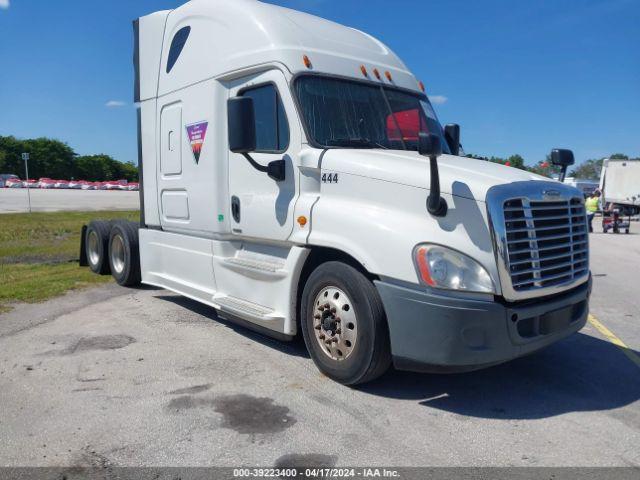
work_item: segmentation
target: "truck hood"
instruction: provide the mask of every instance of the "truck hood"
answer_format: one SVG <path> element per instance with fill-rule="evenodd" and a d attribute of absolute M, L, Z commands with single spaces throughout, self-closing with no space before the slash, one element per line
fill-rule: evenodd
<path fill-rule="evenodd" d="M 322 161 L 322 170 L 356 175 L 421 188 L 430 189 L 429 159 L 411 151 L 389 151 L 374 149 L 330 149 L 324 155 Z M 496 185 L 528 180 L 551 181 L 551 179 L 522 170 L 487 161 L 444 154 L 438 158 L 441 189 L 443 193 L 484 202 L 488 190 Z"/>

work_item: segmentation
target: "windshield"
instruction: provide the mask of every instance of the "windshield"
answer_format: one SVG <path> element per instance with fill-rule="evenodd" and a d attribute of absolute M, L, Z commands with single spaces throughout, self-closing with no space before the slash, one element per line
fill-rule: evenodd
<path fill-rule="evenodd" d="M 432 133 L 440 136 L 444 153 L 450 153 L 448 146 L 444 139 L 442 128 L 431 105 L 425 96 L 409 93 L 392 88 L 356 81 L 312 75 L 306 75 L 297 79 L 294 87 L 311 142 L 323 147 L 376 148 L 407 150 L 417 150 L 419 132 Z"/>

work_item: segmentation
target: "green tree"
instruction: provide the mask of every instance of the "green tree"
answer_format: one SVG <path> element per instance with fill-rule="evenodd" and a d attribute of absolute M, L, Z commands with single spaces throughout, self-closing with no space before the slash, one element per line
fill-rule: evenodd
<path fill-rule="evenodd" d="M 507 164 L 512 167 L 524 170 L 526 170 L 526 167 L 524 162 L 524 158 L 518 154 L 514 154 L 507 158 L 505 164 Z"/>
<path fill-rule="evenodd" d="M 24 178 L 24 164 L 20 154 L 27 151 L 30 155 L 29 166 L 29 173 L 32 178 L 46 177 L 55 178 L 67 178 L 74 170 L 74 164 L 75 152 L 66 144 L 58 140 L 43 138 L 20 140 L 12 136 L 7 137 L 0 137 L 0 150 L 3 154 L 2 173 L 13 173 Z"/>
<path fill-rule="evenodd" d="M 583 162 L 575 168 L 570 172 L 570 176 L 581 179 L 596 180 L 600 179 L 601 168 L 602 170 L 603 159 L 590 159 Z"/>
<path fill-rule="evenodd" d="M 0 137 L 0 173 L 12 173 L 24 178 L 24 164 L 21 157 L 22 152 L 30 152 L 29 171 L 30 177 L 35 179 L 43 177 L 58 179 L 82 179 L 92 181 L 100 181 L 125 179 L 132 181 L 138 181 L 138 167 L 132 163 L 122 163 L 105 154 L 79 156 L 67 144 L 57 140 L 45 138 L 29 139 L 20 140 L 12 136 Z"/>
<path fill-rule="evenodd" d="M 546 159 L 538 161 L 533 167 L 526 168 L 533 173 L 551 178 L 554 174 L 557 175 L 560 173 L 561 168 L 552 164 L 551 161 L 551 156 L 547 153 Z"/>

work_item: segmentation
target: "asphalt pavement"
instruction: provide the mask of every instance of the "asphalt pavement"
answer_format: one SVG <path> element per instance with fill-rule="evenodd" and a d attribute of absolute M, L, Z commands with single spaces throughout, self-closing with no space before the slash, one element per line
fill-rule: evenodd
<path fill-rule="evenodd" d="M 640 466 L 640 367 L 630 359 L 640 350 L 640 283 L 640 227 L 634 223 L 631 235 L 593 234 L 591 266 L 595 278 L 591 314 L 628 348 L 627 355 L 591 322 L 579 333 L 536 354 L 482 371 L 452 375 L 429 375 L 390 371 L 382 379 L 358 388 L 347 388 L 331 381 L 317 371 L 301 343 L 271 340 L 217 318 L 213 309 L 160 289 L 124 289 L 112 284 L 35 305 L 21 305 L 0 319 L 0 465 L 91 467 L 128 466 L 285 466 L 290 465 L 431 466 Z"/>
<path fill-rule="evenodd" d="M 12 213 L 27 212 L 29 207 L 28 196 L 30 194 L 32 211 L 41 212 L 64 211 L 139 210 L 139 191 L 133 191 L 104 190 L 40 189 L 0 188 L 0 213 Z"/>

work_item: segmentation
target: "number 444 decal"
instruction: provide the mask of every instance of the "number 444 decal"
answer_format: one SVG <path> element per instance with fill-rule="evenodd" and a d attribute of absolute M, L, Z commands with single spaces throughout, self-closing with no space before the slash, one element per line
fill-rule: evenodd
<path fill-rule="evenodd" d="M 338 173 L 323 173 L 321 179 L 323 184 L 324 183 L 338 183 Z"/>

